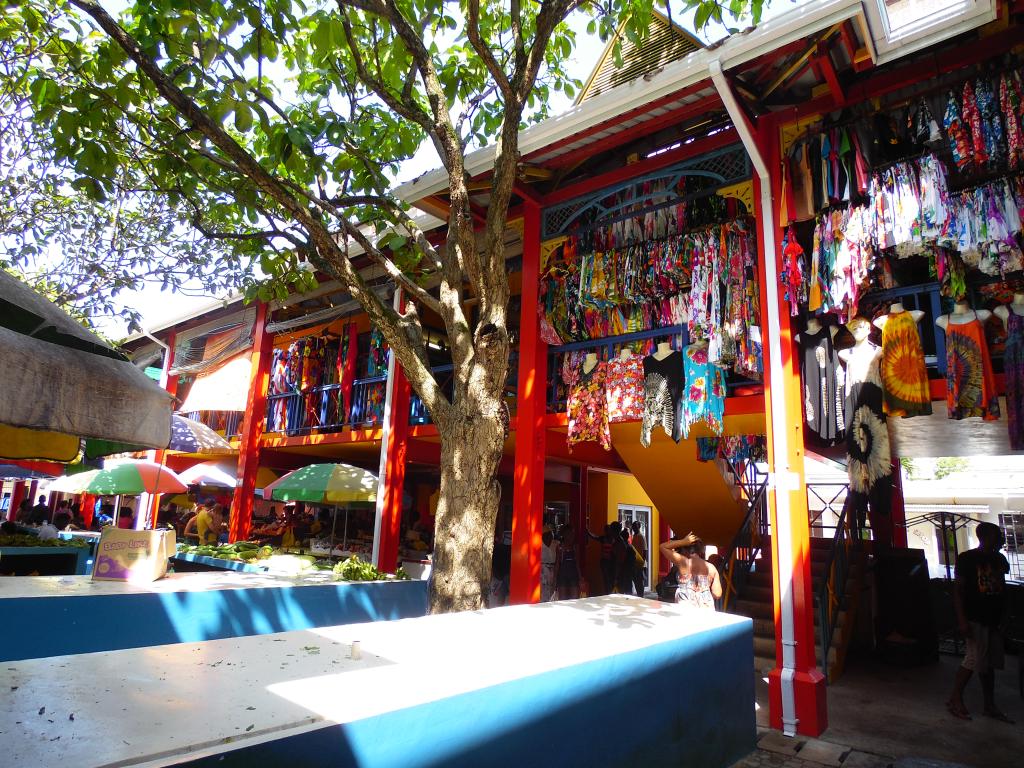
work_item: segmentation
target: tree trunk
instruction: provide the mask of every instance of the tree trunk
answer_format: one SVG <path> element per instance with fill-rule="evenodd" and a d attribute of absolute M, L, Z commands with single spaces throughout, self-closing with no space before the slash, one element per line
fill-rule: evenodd
<path fill-rule="evenodd" d="M 436 516 L 430 612 L 437 613 L 479 609 L 485 607 L 490 582 L 495 525 L 500 497 L 500 488 L 496 476 L 504 445 L 505 427 L 499 415 L 503 407 L 501 390 L 497 392 L 477 393 L 473 399 L 480 410 L 456 407 L 441 431 L 441 487 Z"/>

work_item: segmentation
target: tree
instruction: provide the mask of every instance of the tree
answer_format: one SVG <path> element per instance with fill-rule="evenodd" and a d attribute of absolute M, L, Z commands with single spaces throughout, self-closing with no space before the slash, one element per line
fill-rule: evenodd
<path fill-rule="evenodd" d="M 563 67 L 575 41 L 566 19 L 574 11 L 590 15 L 590 29 L 608 36 L 621 26 L 632 39 L 644 33 L 652 12 L 652 0 L 484 0 L 142 0 L 115 18 L 96 0 L 29 0 L 13 6 L 0 22 L 0 41 L 32 40 L 37 52 L 24 67 L 37 126 L 50 133 L 55 159 L 98 202 L 126 188 L 160 197 L 175 211 L 192 211 L 192 227 L 230 252 L 233 267 L 255 257 L 266 280 L 250 286 L 250 296 L 268 300 L 311 285 L 314 279 L 304 262 L 339 281 L 362 306 L 385 338 L 441 435 L 441 487 L 436 519 L 432 611 L 472 609 L 482 606 L 488 584 L 499 489 L 496 479 L 506 425 L 503 394 L 509 359 L 509 283 L 505 267 L 504 230 L 518 170 L 518 133 L 525 123 L 544 116 L 549 92 L 574 88 Z M 437 245 L 415 226 L 405 207 L 388 193 L 390 170 L 429 138 L 447 174 L 450 204 L 445 240 Z M 496 144 L 485 225 L 476 233 L 464 161 L 468 149 L 487 142 Z M 446 397 L 430 369 L 420 317 L 427 310 L 443 321 L 454 368 L 452 394 Z M 395 310 L 370 289 L 355 262 L 355 246 L 400 288 L 406 300 Z M 698 23 L 721 19 L 724 11 L 760 13 L 760 0 L 725 3 L 688 0 L 683 5 L 698 6 Z M 467 294 L 475 300 L 475 318 L 466 313 Z"/>

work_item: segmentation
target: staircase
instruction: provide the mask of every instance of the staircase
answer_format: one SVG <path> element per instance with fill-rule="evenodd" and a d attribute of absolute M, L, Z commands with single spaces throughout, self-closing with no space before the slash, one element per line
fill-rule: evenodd
<path fill-rule="evenodd" d="M 766 538 L 762 546 L 763 555 L 755 560 L 737 599 L 728 608 L 729 612 L 749 617 L 753 620 L 755 673 L 763 676 L 776 666 L 776 648 L 773 599 L 774 577 L 772 569 L 770 540 Z M 843 594 L 837 607 L 834 631 L 824 633 L 831 636 L 827 660 L 823 659 L 822 638 L 822 625 L 829 623 L 819 604 L 815 612 L 815 641 L 817 662 L 831 683 L 841 674 L 859 592 L 862 564 L 860 557 L 852 557 L 843 589 L 836 594 Z M 810 538 L 812 586 L 817 603 L 822 590 L 833 546 L 833 538 Z"/>

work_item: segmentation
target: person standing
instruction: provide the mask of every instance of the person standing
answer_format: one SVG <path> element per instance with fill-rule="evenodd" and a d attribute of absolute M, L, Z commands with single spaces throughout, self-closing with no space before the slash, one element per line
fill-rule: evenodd
<path fill-rule="evenodd" d="M 647 579 L 647 544 L 639 521 L 633 521 L 631 526 L 633 535 L 631 541 L 632 547 L 639 556 L 634 569 L 634 574 L 633 581 L 637 596 L 643 597 L 646 591 Z M 639 564 L 642 559 L 643 565 Z"/>
<path fill-rule="evenodd" d="M 963 693 L 973 673 L 977 671 L 981 684 L 984 701 L 983 714 L 987 717 L 1009 723 L 1013 722 L 994 704 L 994 671 L 1003 668 L 1004 656 L 1003 637 L 1008 605 L 1004 578 L 1009 571 L 1009 563 L 999 550 L 1004 542 L 1002 531 L 993 523 L 981 522 L 976 529 L 979 546 L 963 553 L 957 558 L 954 591 L 954 603 L 959 629 L 966 639 L 966 651 L 964 659 L 956 674 L 952 693 L 947 703 L 947 710 L 958 719 L 971 720 L 970 715 L 963 701 Z"/>
<path fill-rule="evenodd" d="M 561 539 L 558 545 L 555 569 L 555 576 L 559 600 L 577 599 L 579 595 L 581 578 L 576 542 L 573 527 L 567 523 L 560 531 Z"/>
<path fill-rule="evenodd" d="M 613 549 L 613 557 L 615 573 L 615 590 L 620 594 L 632 594 L 634 587 L 634 575 L 636 568 L 636 555 L 629 541 L 629 527 L 623 527 L 618 532 L 618 536 Z"/>
<path fill-rule="evenodd" d="M 30 518 L 31 523 L 35 525 L 40 525 L 48 520 L 50 516 L 50 511 L 47 505 L 45 495 L 38 496 L 38 503 L 32 508 Z"/>
<path fill-rule="evenodd" d="M 603 585 L 603 594 L 610 594 L 614 586 L 613 546 L 617 533 L 613 533 L 612 524 L 606 524 L 603 535 L 595 535 L 587 527 L 586 532 L 589 539 L 600 542 L 600 555 L 599 564 Z"/>
<path fill-rule="evenodd" d="M 701 540 L 691 531 L 685 538 L 666 541 L 660 545 L 660 552 L 678 568 L 678 582 L 675 602 L 688 604 L 698 608 L 715 610 L 715 601 L 722 597 L 721 579 L 716 568 L 705 560 L 699 553 L 703 547 Z"/>

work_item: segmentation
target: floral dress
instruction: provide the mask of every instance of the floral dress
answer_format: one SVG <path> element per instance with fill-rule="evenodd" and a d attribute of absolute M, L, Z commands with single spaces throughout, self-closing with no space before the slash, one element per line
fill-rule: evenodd
<path fill-rule="evenodd" d="M 691 345 L 686 348 L 684 356 L 684 370 L 685 384 L 683 402 L 682 435 L 687 438 L 691 426 L 703 420 L 716 435 L 721 435 L 723 429 L 725 390 L 724 374 L 721 368 L 709 362 L 708 346 L 703 345 Z"/>
<path fill-rule="evenodd" d="M 607 373 L 607 363 L 600 362 L 589 372 L 582 371 L 570 390 L 567 402 L 568 424 L 567 441 L 570 447 L 576 443 L 588 441 L 598 441 L 605 450 L 611 450 L 611 444 L 605 388 Z"/>
<path fill-rule="evenodd" d="M 638 356 L 632 355 L 625 359 L 617 357 L 607 362 L 607 375 L 605 389 L 607 403 L 608 421 L 612 423 L 627 421 L 639 421 L 643 418 L 644 398 L 644 373 L 643 360 Z"/>
<path fill-rule="evenodd" d="M 960 419 L 972 417 L 981 417 L 985 420 L 998 420 L 1000 413 L 999 402 L 983 327 L 977 317 L 965 323 L 949 322 L 945 330 L 947 362 L 947 416 L 951 419 Z"/>
<path fill-rule="evenodd" d="M 1004 360 L 1006 399 L 1010 445 L 1012 450 L 1024 450 L 1024 316 L 1018 315 L 1011 308 L 1007 320 L 1007 336 L 1004 354 Z"/>
<path fill-rule="evenodd" d="M 916 321 L 908 311 L 889 314 L 882 330 L 882 350 L 881 377 L 883 384 L 885 414 L 894 417 L 911 417 L 931 414 L 932 410 L 929 387 L 922 346 Z"/>

